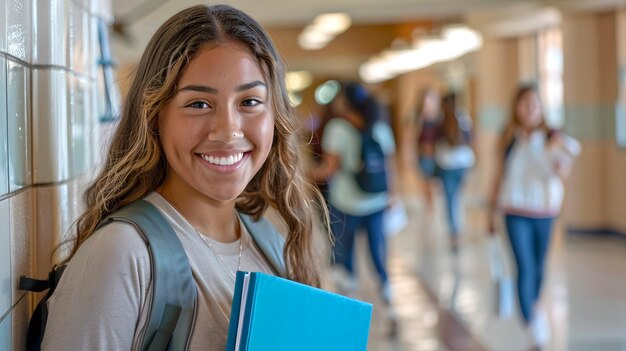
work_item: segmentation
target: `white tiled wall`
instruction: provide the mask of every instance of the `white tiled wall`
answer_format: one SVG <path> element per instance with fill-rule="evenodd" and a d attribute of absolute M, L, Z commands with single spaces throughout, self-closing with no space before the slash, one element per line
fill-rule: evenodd
<path fill-rule="evenodd" d="M 6 0 L 6 8 L 4 12 L 5 16 L 6 30 L 6 49 L 9 54 L 23 61 L 30 62 L 31 60 L 32 45 L 31 30 L 32 26 L 31 21 L 32 16 L 31 9 L 31 1 L 19 0 Z"/>
<path fill-rule="evenodd" d="M 0 0 L 0 52 L 6 52 L 6 38 L 7 40 L 6 31 L 6 22 L 5 18 L 6 8 L 6 0 Z"/>
<path fill-rule="evenodd" d="M 35 184 L 57 183 L 69 178 L 70 174 L 69 165 L 69 141 L 68 134 L 70 127 L 68 96 L 69 92 L 68 81 L 69 74 L 63 70 L 46 68 L 48 69 L 33 69 L 33 162 L 34 180 Z"/>
<path fill-rule="evenodd" d="M 5 316 L 0 322 L 0 351 L 24 349 L 26 327 L 34 302 L 33 296 L 17 290 L 19 276 L 26 275 L 45 278 L 50 267 L 50 254 L 74 220 L 81 208 L 82 191 L 93 174 L 93 168 L 102 157 L 102 132 L 110 129 L 109 125 L 101 126 L 98 120 L 99 48 L 97 28 L 97 18 L 111 19 L 111 2 L 106 0 L 0 0 L 0 317 Z"/>
<path fill-rule="evenodd" d="M 0 56 L 0 196 L 5 195 L 8 191 L 8 143 L 7 120 L 6 111 L 7 113 L 6 102 L 6 60 Z M 2 0 L 0 0 L 0 4 L 2 4 Z M 2 24 L 0 24 L 0 28 L 2 28 Z"/>
<path fill-rule="evenodd" d="M 47 65 L 66 66 L 67 60 L 67 51 L 68 23 L 66 6 L 68 6 L 64 0 L 49 0 L 47 1 L 40 1 L 33 9 L 34 16 L 33 21 L 33 55 L 32 64 Z"/>
<path fill-rule="evenodd" d="M 9 59 L 7 62 L 7 101 L 9 174 L 9 191 L 13 192 L 32 184 L 31 157 L 30 116 L 30 70 L 27 66 Z"/>

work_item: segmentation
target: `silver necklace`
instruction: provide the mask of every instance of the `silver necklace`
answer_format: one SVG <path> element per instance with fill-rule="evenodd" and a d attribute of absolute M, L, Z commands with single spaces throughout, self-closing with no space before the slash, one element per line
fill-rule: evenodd
<path fill-rule="evenodd" d="M 243 249 L 243 236 L 241 233 L 241 226 L 238 220 L 237 226 L 239 233 L 239 250 L 238 257 L 237 268 L 235 272 L 229 269 L 228 266 L 221 256 L 216 252 L 211 243 L 207 240 L 206 236 L 201 233 L 196 229 L 192 225 L 192 227 L 197 234 L 205 244 L 217 258 L 222 266 L 232 279 L 234 280 L 236 276 L 236 272 L 240 269 L 241 260 Z"/>
<path fill-rule="evenodd" d="M 214 249 L 211 243 L 207 241 L 205 235 L 201 234 L 177 208 L 168 200 L 163 196 L 162 196 L 174 209 L 196 233 L 215 256 L 218 260 L 223 269 L 227 272 L 230 277 L 234 280 L 236 279 L 236 273 L 229 269 L 228 266 L 221 256 Z M 237 272 L 240 268 L 241 260 L 243 249 L 243 237 L 241 227 L 240 219 L 237 213 L 237 229 L 239 233 L 239 251 L 238 255 Z"/>

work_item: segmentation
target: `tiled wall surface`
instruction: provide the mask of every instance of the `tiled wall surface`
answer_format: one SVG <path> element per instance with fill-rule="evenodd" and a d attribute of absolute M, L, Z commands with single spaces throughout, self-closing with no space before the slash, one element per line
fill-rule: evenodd
<path fill-rule="evenodd" d="M 21 274 L 45 278 L 51 263 L 49 259 L 53 248 L 69 228 L 80 210 L 82 190 L 89 181 L 91 171 L 101 158 L 103 134 L 111 128 L 98 122 L 104 107 L 99 97 L 99 46 L 97 28 L 98 21 L 111 19 L 111 1 L 91 0 L 0 0 L 0 351 L 24 349 L 27 323 L 35 301 L 31 295 L 16 289 Z"/>

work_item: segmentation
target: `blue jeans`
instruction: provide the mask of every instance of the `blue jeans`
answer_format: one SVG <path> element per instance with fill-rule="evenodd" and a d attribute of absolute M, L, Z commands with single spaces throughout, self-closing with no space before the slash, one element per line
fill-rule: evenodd
<path fill-rule="evenodd" d="M 524 319 L 527 323 L 531 321 L 533 316 L 533 308 L 539 298 L 544 273 L 545 259 L 549 245 L 554 218 L 533 218 L 514 215 L 505 215 L 505 222 L 517 266 L 517 283 L 518 295 L 521 311 Z"/>
<path fill-rule="evenodd" d="M 450 234 L 454 237 L 458 235 L 459 229 L 459 219 L 460 215 L 459 210 L 459 196 L 461 185 L 463 181 L 466 170 L 466 168 L 450 170 L 440 168 L 436 171 L 442 181 L 445 195 L 447 212 L 447 216 Z"/>
<path fill-rule="evenodd" d="M 354 216 L 345 214 L 331 206 L 331 225 L 335 241 L 333 248 L 335 263 L 342 265 L 350 274 L 354 276 L 354 257 L 353 259 L 355 237 L 357 230 L 362 227 L 366 228 L 369 244 L 370 254 L 376 270 L 378 274 L 382 285 L 386 283 L 388 278 L 386 269 L 387 251 L 383 228 L 383 210 L 364 216 Z"/>
<path fill-rule="evenodd" d="M 423 156 L 419 156 L 418 161 L 419 167 L 422 174 L 424 178 L 428 179 L 434 177 L 435 175 L 436 169 L 436 165 L 435 161 L 433 157 Z"/>

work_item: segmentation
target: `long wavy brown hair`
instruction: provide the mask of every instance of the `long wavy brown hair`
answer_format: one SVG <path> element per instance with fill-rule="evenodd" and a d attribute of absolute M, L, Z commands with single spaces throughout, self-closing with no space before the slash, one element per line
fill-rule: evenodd
<path fill-rule="evenodd" d="M 442 98 L 441 107 L 443 118 L 440 127 L 441 136 L 447 141 L 450 146 L 457 146 L 468 143 L 467 137 L 464 135 L 460 119 L 463 116 L 459 116 L 460 111 L 457 106 L 457 95 L 454 93 L 448 93 Z"/>
<path fill-rule="evenodd" d="M 157 132 L 158 114 L 175 95 L 178 80 L 203 46 L 232 41 L 243 43 L 257 60 L 269 83 L 271 103 L 274 115 L 274 140 L 267 160 L 237 200 L 237 209 L 259 219 L 271 205 L 280 213 L 288 228 L 284 252 L 288 278 L 310 285 L 319 286 L 321 261 L 314 244 L 313 231 L 313 216 L 317 213 L 313 203 L 324 203 L 318 191 L 303 175 L 297 137 L 297 120 L 289 104 L 285 81 L 284 65 L 269 36 L 255 20 L 239 10 L 225 5 L 209 6 L 199 5 L 181 11 L 165 22 L 150 40 L 137 67 L 137 71 L 122 109 L 120 119 L 104 167 L 84 196 L 86 209 L 75 224 L 76 237 L 66 263 L 94 232 L 101 221 L 111 213 L 155 190 L 165 179 L 167 162 Z M 315 196 L 321 201 L 308 201 Z M 329 218 L 325 207 L 322 212 Z"/>
<path fill-rule="evenodd" d="M 519 103 L 526 94 L 532 93 L 536 94 L 538 93 L 537 88 L 533 85 L 523 85 L 518 87 L 511 104 L 510 118 L 501 135 L 499 143 L 499 148 L 502 155 L 504 155 L 505 151 L 513 140 L 516 132 L 522 125 L 521 119 L 517 113 L 517 108 Z M 545 117 L 542 112 L 542 122 L 536 127 L 548 135 L 550 130 L 545 121 Z"/>

